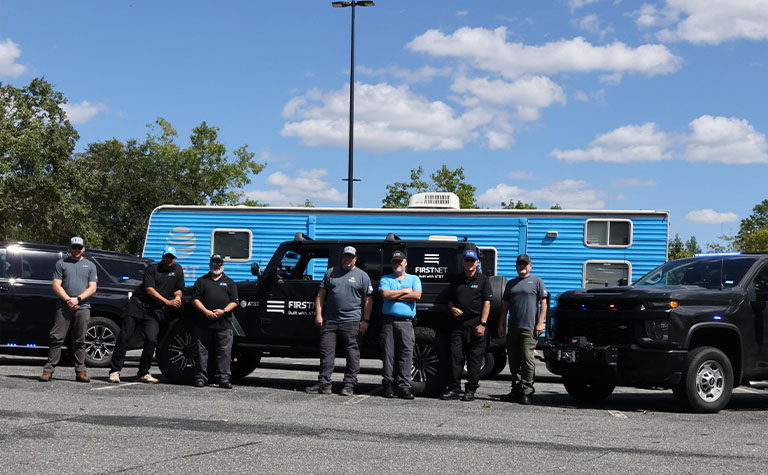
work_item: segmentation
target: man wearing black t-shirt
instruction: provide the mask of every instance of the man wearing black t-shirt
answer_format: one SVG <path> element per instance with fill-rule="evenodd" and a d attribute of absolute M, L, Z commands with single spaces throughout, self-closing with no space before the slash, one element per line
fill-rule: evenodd
<path fill-rule="evenodd" d="M 449 306 L 452 329 L 450 333 L 451 379 L 446 390 L 441 397 L 443 400 L 458 399 L 465 401 L 473 401 L 477 390 L 482 359 L 486 350 L 486 330 L 492 296 L 491 287 L 487 277 L 478 271 L 478 257 L 476 251 L 470 249 L 465 251 L 463 260 L 464 272 L 454 277 L 449 289 Z M 467 362 L 467 380 L 464 394 L 460 394 L 461 378 L 465 357 Z"/>
<path fill-rule="evenodd" d="M 199 313 L 194 322 L 193 331 L 197 360 L 196 372 L 194 383 L 194 387 L 203 387 L 209 381 L 208 368 L 214 370 L 210 380 L 217 381 L 220 388 L 231 389 L 231 352 L 233 341 L 233 334 L 231 313 L 238 305 L 238 292 L 235 282 L 223 273 L 224 263 L 223 258 L 217 254 L 211 257 L 209 266 L 210 272 L 196 280 L 193 290 L 193 303 Z M 209 363 L 209 353 L 212 360 Z"/>
<path fill-rule="evenodd" d="M 164 320 L 164 311 L 166 307 L 180 308 L 184 282 L 184 273 L 182 267 L 176 263 L 176 249 L 170 246 L 165 246 L 160 264 L 150 264 L 145 271 L 143 283 L 135 290 L 122 316 L 121 328 L 112 358 L 109 382 L 120 383 L 120 372 L 123 368 L 125 355 L 128 348 L 128 343 L 133 337 L 135 332 L 141 329 L 144 343 L 138 370 L 138 381 L 146 383 L 158 383 L 157 379 L 150 374 L 151 363 L 157 344 L 160 322 Z"/>

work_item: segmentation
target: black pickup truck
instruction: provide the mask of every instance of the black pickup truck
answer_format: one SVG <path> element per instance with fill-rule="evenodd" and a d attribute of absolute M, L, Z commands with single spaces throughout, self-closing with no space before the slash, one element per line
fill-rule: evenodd
<path fill-rule="evenodd" d="M 417 315 L 414 323 L 416 340 L 412 371 L 414 392 L 418 394 L 436 393 L 442 390 L 445 375 L 441 373 L 440 359 L 447 357 L 447 344 L 441 337 L 441 330 L 448 327 L 447 293 L 450 275 L 463 271 L 462 256 L 467 248 L 479 252 L 474 243 L 458 240 L 404 240 L 393 234 L 378 240 L 312 240 L 298 233 L 294 240 L 281 243 L 262 273 L 257 264 L 252 264 L 252 273 L 258 276 L 258 281 L 238 282 L 240 305 L 233 313 L 234 338 L 232 369 L 233 378 L 247 376 L 256 368 L 262 355 L 282 357 L 318 357 L 320 332 L 314 324 L 314 303 L 324 272 L 339 263 L 344 246 L 351 245 L 358 250 L 357 267 L 367 272 L 376 291 L 381 276 L 392 273 L 390 258 L 395 250 L 406 252 L 408 263 L 407 272 L 419 276 L 423 287 L 422 298 L 417 304 Z M 159 344 L 157 355 L 158 365 L 164 376 L 181 383 L 191 378 L 194 361 L 189 315 L 195 309 L 186 303 L 170 323 L 166 334 Z M 381 296 L 375 291 L 370 328 L 361 342 L 361 357 L 377 359 L 379 348 L 378 335 L 380 326 Z M 481 370 L 481 378 L 503 371 L 506 359 L 503 339 L 490 340 Z M 491 276 L 490 280 L 494 294 L 488 328 L 495 328 L 500 309 L 501 297 L 506 281 L 505 277 Z"/>
<path fill-rule="evenodd" d="M 543 353 L 549 370 L 562 376 L 566 391 L 577 400 L 592 402 L 608 397 L 617 385 L 644 388 L 672 389 L 677 401 L 696 412 L 717 412 L 727 404 L 734 387 L 768 378 L 768 255 L 728 253 L 730 255 L 707 255 L 667 262 L 648 273 L 631 286 L 568 291 L 560 295 L 551 323 L 550 340 Z"/>

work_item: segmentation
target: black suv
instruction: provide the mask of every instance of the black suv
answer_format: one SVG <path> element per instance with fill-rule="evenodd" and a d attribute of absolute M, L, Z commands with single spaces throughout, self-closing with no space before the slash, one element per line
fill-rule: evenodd
<path fill-rule="evenodd" d="M 434 393 L 442 389 L 443 378 L 438 361 L 446 356 L 447 344 L 438 336 L 450 321 L 447 306 L 447 293 L 450 275 L 463 271 L 462 258 L 466 249 L 478 251 L 474 243 L 458 241 L 404 241 L 391 233 L 385 240 L 311 240 L 298 233 L 295 240 L 281 243 L 262 274 L 256 264 L 252 264 L 252 272 L 259 277 L 258 281 L 238 282 L 240 307 L 234 311 L 233 378 L 244 377 L 253 371 L 263 355 L 283 357 L 319 357 L 319 330 L 314 324 L 314 303 L 323 275 L 328 268 L 339 265 L 343 247 L 351 244 L 357 251 L 357 266 L 369 274 L 375 291 L 371 325 L 362 342 L 361 353 L 364 358 L 379 358 L 378 335 L 380 326 L 381 296 L 377 291 L 380 278 L 392 272 L 390 258 L 395 250 L 406 252 L 408 263 L 407 272 L 419 276 L 423 287 L 421 300 L 417 304 L 415 327 L 416 344 L 413 362 L 414 391 L 418 393 Z M 159 367 L 165 376 L 178 382 L 191 379 L 193 361 L 189 320 L 185 316 L 195 310 L 186 303 L 178 319 L 170 323 L 168 332 L 159 345 L 157 356 Z M 502 372 L 506 359 L 503 341 L 498 339 L 490 343 L 480 377 Z M 491 276 L 494 297 L 488 328 L 495 329 L 506 278 Z"/>
<path fill-rule="evenodd" d="M 549 370 L 562 376 L 565 388 L 574 398 L 584 401 L 597 401 L 610 395 L 616 385 L 650 388 L 671 388 L 679 402 L 697 412 L 717 412 L 726 405 L 735 386 L 768 379 L 768 254 L 741 254 L 737 255 L 709 255 L 667 262 L 648 273 L 631 286 L 570 291 L 560 295 L 555 311 L 550 343 L 544 352 Z"/>
<path fill-rule="evenodd" d="M 0 242 L 0 353 L 16 354 L 44 355 L 50 342 L 49 333 L 53 324 L 57 297 L 52 288 L 52 277 L 56 262 L 67 255 L 67 246 L 39 244 L 23 242 Z M 109 367 L 119 328 L 120 314 L 132 291 L 142 282 L 144 270 L 151 260 L 120 253 L 86 248 L 85 257 L 96 263 L 99 281 L 97 291 L 89 300 L 91 313 L 86 340 L 86 365 L 93 367 Z"/>

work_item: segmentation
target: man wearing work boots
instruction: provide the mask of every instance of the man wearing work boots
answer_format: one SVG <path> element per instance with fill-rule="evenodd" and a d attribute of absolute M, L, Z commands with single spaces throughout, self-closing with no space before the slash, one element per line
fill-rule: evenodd
<path fill-rule="evenodd" d="M 452 329 L 450 333 L 451 379 L 446 391 L 442 394 L 441 399 L 445 400 L 460 399 L 464 401 L 473 401 L 479 385 L 479 376 L 482 360 L 486 350 L 486 330 L 491 302 L 493 298 L 490 284 L 487 277 L 479 272 L 478 256 L 474 249 L 465 250 L 463 262 L 464 271 L 454 277 L 449 289 L 449 306 Z M 467 380 L 464 394 L 460 394 L 461 384 L 461 376 L 465 359 L 467 364 Z"/>
<path fill-rule="evenodd" d="M 516 266 L 518 276 L 507 283 L 504 293 L 499 318 L 498 335 L 504 336 L 505 326 L 508 322 L 507 350 L 512 381 L 512 391 L 503 398 L 507 401 L 530 405 L 534 392 L 535 362 L 534 354 L 538 337 L 544 332 L 547 309 L 547 292 L 543 281 L 530 273 L 532 266 L 529 256 L 524 253 L 517 257 Z M 507 323 L 507 313 L 509 313 L 509 318 Z"/>
<path fill-rule="evenodd" d="M 411 375 L 413 350 L 415 339 L 413 323 L 416 313 L 416 303 L 421 297 L 422 289 L 421 282 L 418 276 L 406 273 L 407 261 L 405 253 L 399 250 L 394 252 L 391 261 L 393 270 L 393 274 L 382 277 L 378 288 L 383 298 L 382 309 L 382 323 L 380 337 L 383 359 L 383 382 L 384 390 L 382 395 L 387 398 L 399 397 L 405 399 L 414 399 L 411 389 Z"/>
<path fill-rule="evenodd" d="M 121 328 L 112 358 L 108 382 L 120 384 L 120 372 L 123 368 L 129 342 L 139 330 L 143 338 L 143 347 L 138 370 L 138 381 L 151 384 L 159 381 L 149 373 L 157 342 L 160 324 L 165 318 L 165 308 L 181 308 L 181 299 L 184 286 L 184 273 L 182 267 L 176 263 L 176 251 L 174 247 L 166 246 L 163 251 L 161 263 L 151 264 L 145 270 L 142 284 L 134 292 L 122 315 Z"/>
<path fill-rule="evenodd" d="M 314 394 L 331 394 L 331 379 L 335 363 L 335 353 L 337 337 L 346 351 L 346 368 L 343 387 L 340 394 L 344 396 L 353 395 L 360 366 L 360 352 L 358 344 L 358 336 L 366 332 L 369 324 L 372 307 L 372 297 L 373 289 L 368 274 L 355 266 L 357 256 L 355 247 L 346 246 L 341 257 L 341 265 L 329 269 L 325 274 L 315 301 L 315 323 L 320 329 L 320 372 L 317 383 L 306 388 L 306 392 Z"/>
<path fill-rule="evenodd" d="M 61 348 L 68 332 L 71 327 L 71 338 L 74 348 L 75 371 L 77 381 L 86 383 L 90 382 L 84 361 L 85 355 L 85 341 L 90 312 L 90 305 L 86 300 L 95 293 L 97 288 L 97 271 L 94 263 L 83 257 L 85 251 L 83 238 L 79 237 L 71 237 L 68 257 L 58 260 L 54 269 L 52 286 L 54 291 L 59 298 L 53 327 L 50 333 L 51 343 L 48 354 L 48 359 L 39 380 L 45 382 L 50 381 L 61 356 Z"/>

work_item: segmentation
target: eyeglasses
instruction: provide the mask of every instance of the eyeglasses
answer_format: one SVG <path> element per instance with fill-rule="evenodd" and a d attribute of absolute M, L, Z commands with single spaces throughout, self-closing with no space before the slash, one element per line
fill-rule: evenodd
<path fill-rule="evenodd" d="M 476 262 L 476 260 L 471 258 L 465 258 L 464 261 L 464 263 L 472 263 Z"/>
<path fill-rule="evenodd" d="M 82 250 L 83 248 L 83 246 L 79 245 L 72 245 L 69 247 L 73 250 Z"/>

